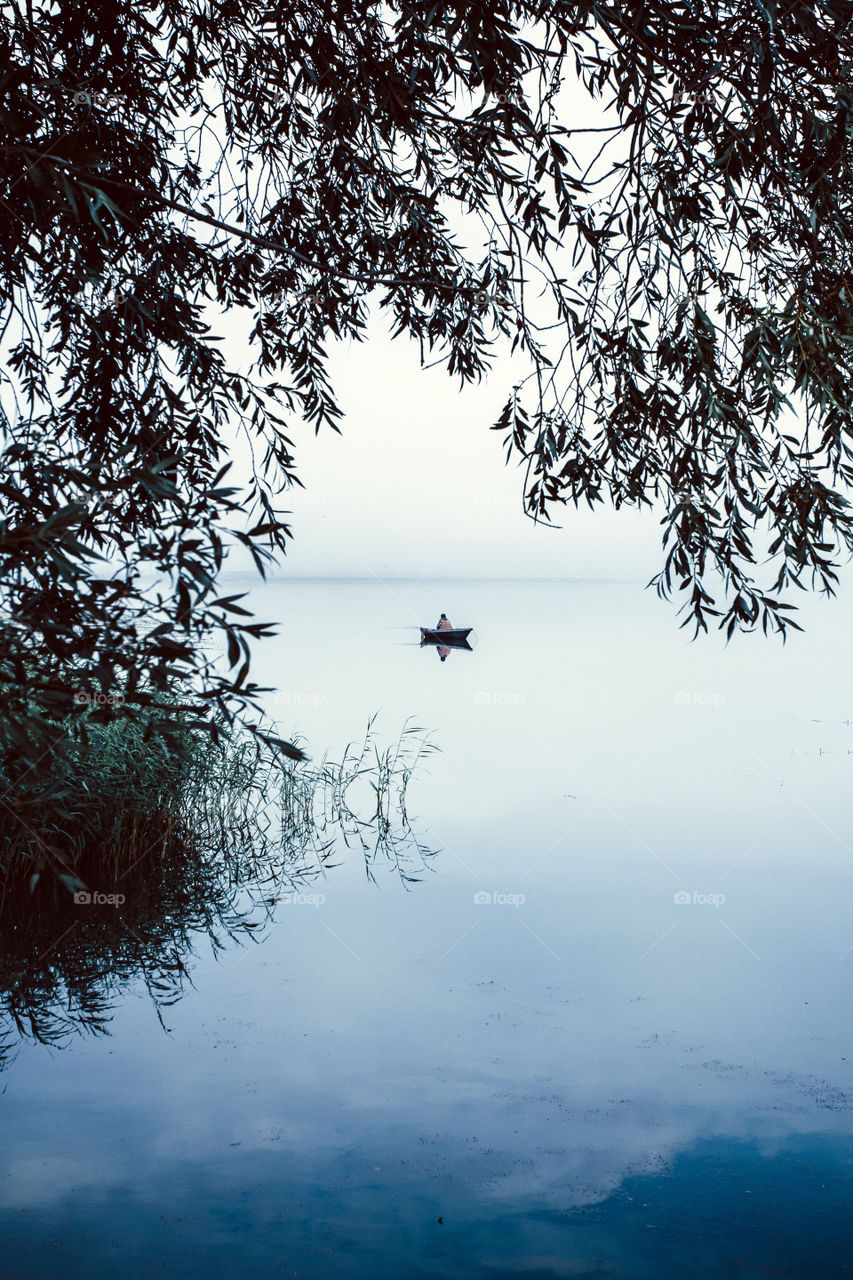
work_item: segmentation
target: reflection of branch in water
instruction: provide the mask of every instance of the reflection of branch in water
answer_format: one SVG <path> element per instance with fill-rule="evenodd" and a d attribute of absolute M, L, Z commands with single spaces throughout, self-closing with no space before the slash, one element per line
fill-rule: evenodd
<path fill-rule="evenodd" d="M 27 919 L 21 911 L 12 922 L 3 914 L 3 953 L 0 962 L 1 1007 L 20 1037 L 60 1046 L 75 1030 L 106 1033 L 115 1001 L 130 983 L 141 983 L 147 991 L 162 1022 L 162 1011 L 179 999 L 189 978 L 187 965 L 197 939 L 206 934 L 216 951 L 249 935 L 258 926 L 238 901 L 239 887 L 232 882 L 232 868 L 214 861 L 207 865 L 189 850 L 163 863 L 149 859 L 120 885 L 126 900 L 121 906 L 74 903 L 70 898 Z M 37 954 L 50 931 L 64 934 L 62 941 L 34 963 L 27 958 Z M 70 929 L 66 923 L 70 914 L 74 916 Z"/>
<path fill-rule="evenodd" d="M 206 936 L 216 955 L 231 945 L 260 940 L 273 915 L 273 904 L 287 888 L 303 888 L 332 868 L 335 845 L 359 843 L 370 879 L 383 858 L 408 887 L 434 854 L 415 834 L 406 811 L 406 790 L 416 766 L 435 749 L 417 729 L 406 725 L 396 745 L 381 752 L 374 741 L 373 718 L 358 752 L 348 745 L 340 763 L 290 763 L 284 771 L 249 752 L 229 755 L 213 789 L 200 777 L 191 825 L 166 846 L 161 839 L 113 882 L 96 884 L 91 867 L 86 882 L 92 893 L 123 896 L 123 903 L 76 902 L 70 897 L 46 896 L 35 912 L 31 898 L 6 899 L 0 921 L 0 1068 L 23 1039 L 59 1047 L 76 1033 L 108 1034 L 113 1007 L 130 984 L 142 983 L 165 1030 L 164 1012 L 182 997 L 199 940 Z M 368 811 L 360 813 L 354 791 L 361 782 L 371 798 Z"/>

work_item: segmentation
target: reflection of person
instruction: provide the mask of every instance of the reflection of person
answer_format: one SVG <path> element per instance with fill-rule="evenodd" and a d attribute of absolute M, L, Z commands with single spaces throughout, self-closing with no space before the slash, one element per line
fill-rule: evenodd
<path fill-rule="evenodd" d="M 452 630 L 452 626 L 445 613 L 442 613 L 436 628 L 437 631 L 448 630 Z M 438 652 L 441 662 L 445 661 L 450 651 L 449 646 L 438 646 Z"/>

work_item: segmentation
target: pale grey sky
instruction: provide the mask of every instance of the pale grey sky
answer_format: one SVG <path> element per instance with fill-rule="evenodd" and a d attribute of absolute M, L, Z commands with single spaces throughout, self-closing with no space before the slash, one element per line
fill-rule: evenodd
<path fill-rule="evenodd" d="M 333 348 L 332 375 L 346 414 L 341 433 L 298 427 L 295 436 L 298 470 L 306 489 L 292 494 L 294 540 L 282 571 L 288 576 L 375 577 L 522 577 L 615 578 L 647 581 L 659 566 L 659 514 L 566 509 L 561 530 L 535 526 L 522 510 L 523 472 L 514 464 L 506 466 L 501 434 L 488 430 L 524 366 L 508 359 L 498 361 L 485 384 L 464 390 L 440 368 L 421 370 L 417 348 L 405 339 L 389 341 L 383 316 L 374 318 L 370 342 Z"/>

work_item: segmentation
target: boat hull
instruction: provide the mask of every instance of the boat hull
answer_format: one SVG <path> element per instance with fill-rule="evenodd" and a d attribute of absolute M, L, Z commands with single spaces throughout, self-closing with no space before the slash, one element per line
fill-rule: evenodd
<path fill-rule="evenodd" d="M 471 649 L 468 638 L 473 628 L 438 630 L 434 629 L 420 628 L 422 645 L 437 645 L 450 647 Z"/>

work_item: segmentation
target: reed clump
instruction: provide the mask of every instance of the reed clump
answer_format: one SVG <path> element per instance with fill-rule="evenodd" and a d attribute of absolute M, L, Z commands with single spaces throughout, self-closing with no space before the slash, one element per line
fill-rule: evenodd
<path fill-rule="evenodd" d="M 262 935 L 286 889 L 302 891 L 326 875 L 350 849 L 363 859 L 366 877 L 374 880 L 381 865 L 407 888 L 427 869 L 436 853 L 419 838 L 407 812 L 406 795 L 412 775 L 434 748 L 423 731 L 406 724 L 396 741 L 382 748 L 372 719 L 360 743 L 348 745 L 338 760 L 283 760 L 255 734 L 233 730 L 211 735 L 178 706 L 156 730 L 144 718 L 92 718 L 59 758 L 29 772 L 27 806 L 0 805 L 3 891 L 0 897 L 0 1069 L 22 1039 L 58 1045 L 77 1032 L 106 1032 L 114 1005 L 127 985 L 143 983 L 160 1015 L 181 996 L 199 940 L 207 938 L 215 950 Z"/>
<path fill-rule="evenodd" d="M 142 861 L 168 861 L 190 848 L 211 854 L 224 848 L 246 825 L 250 797 L 260 764 L 259 747 L 245 736 L 205 727 L 174 700 L 161 697 L 156 712 L 104 716 L 98 710 L 75 724 L 76 732 L 35 764 L 11 777 L 0 805 L 0 913 L 9 899 L 26 892 L 37 906 L 61 895 L 117 883 Z"/>

